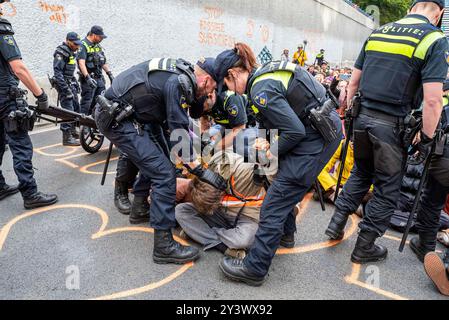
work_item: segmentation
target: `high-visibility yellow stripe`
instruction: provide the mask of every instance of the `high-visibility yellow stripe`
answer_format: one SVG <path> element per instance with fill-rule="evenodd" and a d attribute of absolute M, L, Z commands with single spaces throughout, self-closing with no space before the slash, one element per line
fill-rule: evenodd
<path fill-rule="evenodd" d="M 427 22 L 421 19 L 415 18 L 405 18 L 395 22 L 398 24 L 406 25 L 417 24 L 426 24 Z"/>
<path fill-rule="evenodd" d="M 258 108 L 256 106 L 252 105 L 251 104 L 251 108 L 256 115 L 260 112 Z"/>
<path fill-rule="evenodd" d="M 368 41 L 368 43 L 365 48 L 365 51 L 373 51 L 386 53 L 406 56 L 406 57 L 410 58 L 412 57 L 415 50 L 415 47 L 409 45 L 397 43 L 391 43 L 379 41 Z"/>
<path fill-rule="evenodd" d="M 421 41 L 420 40 L 412 37 L 405 36 L 401 36 L 382 34 L 373 34 L 369 37 L 374 38 L 382 38 L 396 40 L 403 40 L 413 42 L 417 44 Z"/>
<path fill-rule="evenodd" d="M 261 81 L 270 79 L 273 80 L 277 81 L 281 81 L 285 88 L 287 90 L 288 86 L 290 80 L 293 75 L 292 71 L 281 70 L 270 73 L 264 74 L 260 76 L 253 82 L 253 86 L 257 83 Z"/>
<path fill-rule="evenodd" d="M 231 122 L 228 120 L 216 120 L 215 118 L 215 122 L 219 124 L 228 124 Z"/>
<path fill-rule="evenodd" d="M 448 96 L 444 96 L 446 97 L 443 97 L 443 106 L 445 106 L 449 105 L 449 100 Z"/>
<path fill-rule="evenodd" d="M 414 56 L 420 59 L 424 60 L 431 45 L 436 42 L 436 41 L 445 37 L 446 36 L 442 33 L 438 31 L 431 33 L 424 38 L 421 42 L 416 49 L 416 51 L 414 54 Z"/>

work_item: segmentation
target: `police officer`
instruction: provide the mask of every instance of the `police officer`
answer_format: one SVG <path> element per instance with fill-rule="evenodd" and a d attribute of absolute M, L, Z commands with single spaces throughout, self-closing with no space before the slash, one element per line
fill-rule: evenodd
<path fill-rule="evenodd" d="M 228 50 L 219 55 L 216 60 L 216 69 L 217 79 L 224 79 L 226 86 L 239 94 L 247 93 L 260 122 L 264 128 L 279 131 L 278 138 L 266 149 L 268 157 L 278 157 L 279 165 L 277 176 L 269 188 L 262 207 L 259 227 L 254 244 L 245 260 L 226 258 L 221 262 L 220 266 L 225 275 L 233 280 L 241 281 L 254 286 L 261 285 L 264 281 L 276 251 L 281 243 L 281 239 L 286 236 L 294 245 L 294 235 L 296 228 L 294 209 L 297 203 L 301 201 L 315 181 L 318 175 L 337 149 L 342 137 L 341 122 L 334 106 L 330 109 L 325 90 L 309 73 L 295 64 L 284 62 L 273 62 L 256 69 L 256 59 L 251 49 L 245 44 L 238 43 L 233 50 Z M 310 113 L 316 108 L 320 109 L 324 103 L 327 107 L 326 122 L 332 126 L 335 136 L 329 140 L 311 126 Z"/>
<path fill-rule="evenodd" d="M 32 111 L 28 109 L 25 98 L 25 92 L 17 87 L 20 81 L 32 92 L 37 99 L 37 107 L 43 109 L 48 108 L 48 98 L 46 94 L 39 86 L 22 60 L 21 53 L 14 38 L 14 31 L 9 21 L 0 17 L 0 168 L 1 166 L 7 138 L 13 158 L 14 169 L 19 181 L 19 186 L 8 186 L 0 169 L 0 200 L 20 191 L 24 200 L 24 206 L 27 210 L 57 203 L 57 195 L 48 195 L 38 192 L 32 164 L 33 148 L 31 140 L 27 131 L 32 128 L 35 119 Z"/>
<path fill-rule="evenodd" d="M 357 61 L 348 91 L 348 106 L 358 90 L 361 96 L 361 107 L 354 124 L 354 146 L 355 166 L 353 172 L 336 203 L 336 210 L 325 234 L 334 240 L 342 239 L 349 215 L 356 211 L 370 187 L 374 183 L 373 199 L 366 205 L 364 220 L 360 223 L 360 233 L 351 258 L 354 263 L 366 263 L 384 260 L 388 253 L 386 248 L 375 244 L 376 239 L 384 235 L 388 227 L 391 216 L 395 210 L 407 157 L 406 150 L 411 142 L 404 142 L 401 137 L 404 130 L 404 119 L 415 104 L 414 99 L 417 92 L 423 91 L 424 101 L 424 116 L 420 142 L 417 148 L 425 154 L 432 142 L 442 109 L 442 85 L 446 77 L 448 68 L 446 58 L 448 54 L 448 44 L 443 33 L 437 26 L 441 21 L 444 9 L 444 1 L 417 1 L 413 2 L 411 13 L 403 19 L 381 27 L 373 32 L 366 42 Z M 358 103 L 354 102 L 353 109 L 357 109 Z"/>
<path fill-rule="evenodd" d="M 248 122 L 247 112 L 248 98 L 244 95 L 238 95 L 233 91 L 222 88 L 222 92 L 217 94 L 216 102 L 212 107 L 207 105 L 207 101 L 204 107 L 204 112 L 203 116 L 210 116 L 216 124 L 220 125 L 225 130 L 232 130 L 231 132 L 227 132 L 222 142 L 222 148 L 224 149 L 231 146 L 240 132 L 245 129 Z M 207 69 L 207 66 L 215 66 L 215 58 L 201 58 L 197 63 L 198 66 L 203 69 Z M 213 73 L 215 72 L 212 68 L 209 72 Z"/>
<path fill-rule="evenodd" d="M 441 213 L 444 208 L 449 190 L 449 133 L 449 81 L 445 81 L 444 88 L 445 95 L 443 99 L 443 103 L 444 107 L 441 119 L 441 129 L 448 133 L 443 137 L 442 142 L 445 143 L 443 155 L 439 156 L 434 155 L 432 161 L 424 189 L 421 206 L 418 213 L 416 226 L 420 237 L 414 237 L 410 242 L 410 247 L 422 263 L 426 254 L 436 251 L 437 234 L 439 230 Z"/>
<path fill-rule="evenodd" d="M 114 196 L 114 203 L 119 212 L 125 215 L 129 215 L 129 220 L 131 224 L 141 224 L 150 222 L 150 205 L 148 201 L 151 185 L 151 181 L 142 176 L 138 176 L 139 172 L 138 168 L 133 162 L 127 154 L 121 152 L 117 165 Z M 153 143 L 163 150 L 165 155 L 169 158 L 168 144 L 161 127 L 157 125 L 145 124 L 143 128 L 148 134 Z M 134 198 L 132 203 L 129 198 L 129 188 L 132 188 Z"/>
<path fill-rule="evenodd" d="M 325 50 L 323 49 L 321 49 L 319 54 L 317 54 L 314 65 L 321 66 L 324 62 L 324 56 Z M 326 72 L 328 71 L 326 70 L 322 70 Z"/>
<path fill-rule="evenodd" d="M 76 62 L 76 54 L 82 44 L 79 35 L 74 32 L 67 33 L 66 41 L 56 48 L 54 55 L 53 70 L 54 68 L 54 81 L 62 108 L 79 113 L 80 112 L 79 99 L 78 101 L 79 86 L 75 78 Z M 60 125 L 63 136 L 63 146 L 79 146 L 80 144 L 77 139 L 75 123 L 64 123 Z"/>
<path fill-rule="evenodd" d="M 105 80 L 103 76 L 103 70 L 106 72 L 112 84 L 114 77 L 108 65 L 104 51 L 100 44 L 107 37 L 104 33 L 103 28 L 99 26 L 93 26 L 85 39 L 83 39 L 81 49 L 78 55 L 78 61 L 79 69 L 81 73 L 80 77 L 81 89 L 81 113 L 90 114 L 91 112 L 97 96 L 105 92 Z"/>
<path fill-rule="evenodd" d="M 189 121 L 188 112 L 192 105 L 202 106 L 207 98 L 216 88 L 214 77 L 198 66 L 193 66 L 181 59 L 153 59 L 137 65 L 120 74 L 105 94 L 105 98 L 115 103 L 113 105 L 99 97 L 95 113 L 95 118 L 100 131 L 122 151 L 140 170 L 139 183 L 143 180 L 151 181 L 151 203 L 150 212 L 151 226 L 155 229 L 154 238 L 153 260 L 157 263 L 185 263 L 198 259 L 200 253 L 196 248 L 182 246 L 173 239 L 171 229 L 175 227 L 176 175 L 174 166 L 161 147 L 153 142 L 147 130 L 141 129 L 146 123 L 154 127 L 161 126 L 177 136 L 176 145 L 188 144 L 186 150 L 176 153 L 194 175 L 222 190 L 226 188 L 224 179 L 211 171 L 203 169 L 192 152 L 192 140 L 189 133 Z"/>

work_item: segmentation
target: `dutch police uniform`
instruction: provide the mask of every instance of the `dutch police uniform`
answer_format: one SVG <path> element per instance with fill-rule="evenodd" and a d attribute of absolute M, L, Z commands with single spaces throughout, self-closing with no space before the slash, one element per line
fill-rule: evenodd
<path fill-rule="evenodd" d="M 376 238 L 383 236 L 388 227 L 391 216 L 395 210 L 407 158 L 406 147 L 401 137 L 404 130 L 404 119 L 417 103 L 415 98 L 422 89 L 423 83 L 444 82 L 448 67 L 447 61 L 448 43 L 440 29 L 432 25 L 425 16 L 411 14 L 400 20 L 381 27 L 373 32 L 366 42 L 354 67 L 363 71 L 360 83 L 361 105 L 360 115 L 354 120 L 354 145 L 355 167 L 336 203 L 336 211 L 326 233 L 331 239 L 341 239 L 344 234 L 343 230 L 351 213 L 355 212 L 373 183 L 375 187 L 373 199 L 365 207 L 365 217 L 359 226 L 361 230 L 357 244 L 352 256 L 353 262 L 360 263 L 377 261 L 387 258 L 387 248 L 373 244 Z M 444 3 L 440 1 L 440 7 L 444 8 Z"/>
<path fill-rule="evenodd" d="M 307 72 L 294 64 L 286 62 L 272 62 L 258 69 L 249 76 L 247 93 L 253 110 L 262 126 L 269 130 L 279 130 L 279 137 L 271 146 L 270 150 L 277 151 L 279 162 L 279 169 L 276 177 L 268 191 L 261 212 L 261 218 L 254 245 L 243 263 L 247 271 L 257 279 L 257 284 L 266 276 L 276 251 L 279 246 L 284 235 L 292 236 L 296 231 L 294 208 L 303 198 L 315 181 L 317 177 L 339 146 L 342 136 L 341 122 L 335 108 L 330 112 L 329 116 L 336 129 L 337 138 L 327 144 L 322 135 L 316 130 L 312 126 L 308 116 L 312 109 L 319 108 L 327 101 L 325 88 L 320 84 Z M 217 65 L 226 65 L 227 56 L 234 54 L 233 51 L 226 51 L 217 58 Z M 226 70 L 233 67 L 232 59 L 229 64 Z"/>
<path fill-rule="evenodd" d="M 17 105 L 16 99 L 11 99 L 10 94 L 11 88 L 17 88 L 19 84 L 18 78 L 12 72 L 8 62 L 21 58 L 21 53 L 14 38 L 14 32 L 11 25 L 6 19 L 0 18 L 0 54 L 1 52 L 0 61 L 0 164 L 5 150 L 6 138 L 7 136 L 10 149 L 13 155 L 14 163 L 14 167 L 20 184 L 19 189 L 24 197 L 31 196 L 37 192 L 37 186 L 34 178 L 34 174 L 32 162 L 33 148 L 28 132 L 24 130 L 20 130 L 16 132 L 6 132 L 4 125 L 6 118 L 10 112 L 15 110 Z M 0 188 L 5 185 L 5 180 L 0 170 Z"/>
<path fill-rule="evenodd" d="M 215 123 L 220 125 L 227 129 L 232 129 L 247 124 L 248 120 L 246 110 L 248 102 L 246 96 L 237 95 L 232 91 L 225 91 L 217 96 L 217 101 L 212 109 L 209 114 L 213 119 Z"/>
<path fill-rule="evenodd" d="M 106 88 L 105 79 L 103 75 L 103 67 L 107 62 L 106 56 L 103 47 L 98 43 L 92 43 L 88 38 L 82 39 L 82 44 L 77 59 L 86 61 L 86 66 L 89 76 L 96 81 L 96 88 L 92 88 L 85 77 L 80 76 L 81 90 L 81 101 L 80 105 L 81 113 L 88 114 L 92 112 L 93 104 L 94 106 L 96 97 L 103 94 Z M 106 36 L 102 35 L 104 39 Z"/>
<path fill-rule="evenodd" d="M 143 126 L 150 125 L 153 130 L 161 128 L 166 132 L 173 132 L 178 129 L 181 136 L 191 142 L 189 134 L 189 120 L 188 109 L 195 100 L 196 80 L 194 75 L 193 66 L 182 60 L 168 59 L 153 59 L 137 65 L 118 75 L 109 89 L 105 92 L 105 98 L 125 106 L 133 106 L 133 115 L 110 127 L 110 109 L 106 108 L 99 103 L 96 108 L 95 117 L 99 130 L 123 152 L 139 168 L 140 176 L 134 187 L 151 185 L 150 224 L 156 231 L 153 258 L 156 263 L 170 262 L 181 263 L 198 259 L 199 253 L 197 249 L 182 247 L 173 240 L 170 230 L 176 226 L 175 213 L 176 189 L 176 172 L 174 166 L 160 144 L 156 144 L 151 138 L 149 130 L 143 130 Z M 192 163 L 194 155 L 189 156 Z"/>
<path fill-rule="evenodd" d="M 54 55 L 53 70 L 54 68 L 54 81 L 59 97 L 61 107 L 67 110 L 79 113 L 80 111 L 78 96 L 80 89 L 75 77 L 76 63 L 76 54 L 65 42 L 56 48 Z M 70 145 L 79 145 L 79 142 L 75 141 L 75 123 L 63 123 L 60 127 L 64 134 L 64 143 L 70 142 Z M 78 35 L 72 32 L 67 35 L 67 39 L 78 45 L 82 45 Z"/>
<path fill-rule="evenodd" d="M 24 204 L 26 209 L 30 209 L 45 205 L 49 205 L 57 202 L 57 195 L 45 195 L 38 192 L 32 163 L 33 147 L 28 131 L 31 130 L 35 120 L 33 114 L 28 108 L 25 98 L 25 91 L 18 89 L 19 80 L 12 72 L 9 62 L 16 60 L 21 59 L 21 53 L 14 38 L 14 32 L 12 26 L 6 19 L 0 18 L 0 168 L 2 163 L 3 157 L 5 150 L 6 138 L 13 157 L 14 170 L 19 181 L 19 189 L 24 199 Z M 16 188 L 7 186 L 3 175 L 0 169 L 0 199 L 17 192 Z M 23 112 L 27 115 L 18 120 L 17 111 Z"/>

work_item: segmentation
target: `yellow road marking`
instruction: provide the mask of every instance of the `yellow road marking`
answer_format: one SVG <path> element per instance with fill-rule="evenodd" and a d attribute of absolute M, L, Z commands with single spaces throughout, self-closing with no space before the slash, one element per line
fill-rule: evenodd
<path fill-rule="evenodd" d="M 18 216 L 7 223 L 0 231 L 0 251 L 2 250 L 11 229 L 15 224 L 27 218 L 46 212 L 61 209 L 84 209 L 92 211 L 100 216 L 102 222 L 98 231 L 92 235 L 91 239 L 94 240 L 113 234 L 129 232 L 139 232 L 152 233 L 155 231 L 151 228 L 139 227 L 128 227 L 106 230 L 109 220 L 107 213 L 101 209 L 93 206 L 77 204 L 67 204 L 65 205 L 56 205 L 37 209 Z M 128 290 L 96 298 L 93 300 L 108 300 L 128 297 L 144 293 L 153 290 L 169 283 L 177 278 L 194 266 L 194 263 L 188 263 L 179 268 L 180 269 L 161 280 L 142 287 Z M 183 245 L 187 245 L 187 242 L 174 235 L 174 238 Z"/>
<path fill-rule="evenodd" d="M 63 147 L 68 149 L 70 150 L 62 153 L 52 154 L 54 153 L 48 153 L 43 150 L 46 150 L 51 149 L 57 147 L 61 147 L 62 145 L 60 142 L 59 144 L 55 144 L 46 146 L 39 148 L 34 149 L 34 151 L 44 156 L 53 157 L 61 157 L 70 155 L 74 153 L 78 150 L 79 150 L 79 147 Z"/>
<path fill-rule="evenodd" d="M 80 168 L 79 171 L 82 173 L 86 174 L 101 175 L 103 174 L 103 171 L 98 171 L 100 172 L 95 171 L 91 171 L 88 169 L 98 165 L 107 163 L 106 162 L 106 160 L 102 160 L 94 163 L 89 164 Z M 117 173 L 115 171 L 111 171 L 106 174 L 110 175 L 115 174 Z M 113 157 L 115 158 L 111 158 L 110 161 L 114 161 L 119 159 L 119 157 Z"/>
<path fill-rule="evenodd" d="M 342 240 L 336 241 L 331 240 L 319 243 L 307 245 L 296 247 L 292 249 L 288 249 L 284 248 L 278 249 L 277 254 L 278 255 L 298 254 L 311 252 L 327 248 L 333 247 L 345 241 L 351 237 L 356 231 L 358 226 L 357 221 L 357 217 L 356 219 L 353 214 L 351 217 L 351 227 L 345 232 L 345 236 Z"/>
<path fill-rule="evenodd" d="M 358 280 L 361 272 L 361 265 L 356 264 L 352 264 L 352 272 L 350 276 L 345 276 L 345 281 L 349 284 L 353 284 L 361 287 L 371 291 L 377 294 L 382 295 L 388 298 L 395 300 L 409 300 L 409 299 L 393 293 L 373 286 Z"/>

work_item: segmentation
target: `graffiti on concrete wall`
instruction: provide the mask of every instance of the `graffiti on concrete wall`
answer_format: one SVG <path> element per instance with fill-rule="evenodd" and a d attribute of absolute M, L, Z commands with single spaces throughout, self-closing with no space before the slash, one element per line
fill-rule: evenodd
<path fill-rule="evenodd" d="M 226 26 L 224 22 L 221 19 L 224 13 L 224 10 L 218 7 L 213 7 L 207 6 L 203 8 L 206 16 L 199 20 L 199 41 L 202 45 L 213 46 L 228 47 L 232 47 L 235 43 L 236 38 L 227 33 Z"/>
<path fill-rule="evenodd" d="M 17 10 L 15 6 L 15 5 L 10 2 L 7 2 L 0 4 L 0 8 L 3 15 L 3 16 L 8 17 L 13 17 L 17 15 Z"/>
<path fill-rule="evenodd" d="M 49 14 L 49 20 L 53 23 L 57 24 L 66 25 L 68 22 L 69 16 L 65 9 L 63 5 L 45 2 L 46 1 L 39 1 L 38 4 L 42 11 L 43 12 Z"/>
<path fill-rule="evenodd" d="M 259 39 L 262 43 L 266 43 L 270 40 L 271 32 L 270 28 L 269 26 L 264 24 L 257 26 L 255 21 L 251 19 L 250 18 L 247 22 L 247 31 L 246 36 L 251 39 L 253 39 L 259 37 Z"/>

